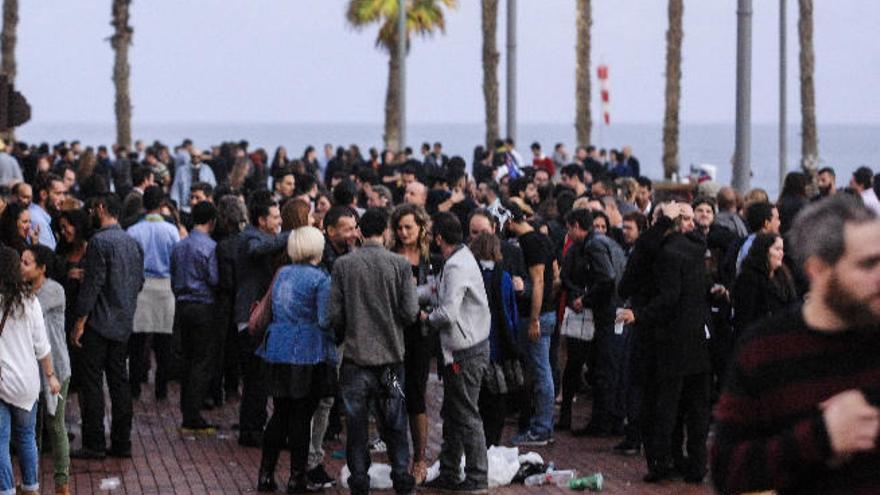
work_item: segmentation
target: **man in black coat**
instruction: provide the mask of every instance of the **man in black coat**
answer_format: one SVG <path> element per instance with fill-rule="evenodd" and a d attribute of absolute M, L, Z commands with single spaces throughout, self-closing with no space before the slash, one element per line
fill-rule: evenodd
<path fill-rule="evenodd" d="M 663 282 L 657 284 L 657 290 L 644 306 L 623 313 L 619 318 L 626 323 L 636 322 L 653 330 L 653 343 L 656 366 L 652 381 L 655 396 L 652 414 L 652 432 L 647 440 L 649 473 L 645 478 L 645 482 L 657 482 L 671 477 L 673 469 L 673 434 L 679 417 L 683 418 L 687 431 L 687 459 L 683 465 L 677 466 L 683 472 L 686 482 L 702 483 L 706 470 L 706 439 L 708 434 L 711 366 L 708 342 L 708 291 L 704 260 L 706 245 L 702 234 L 694 231 L 694 214 L 691 205 L 681 204 L 674 222 L 674 228 L 665 238 L 653 266 L 654 280 Z"/>

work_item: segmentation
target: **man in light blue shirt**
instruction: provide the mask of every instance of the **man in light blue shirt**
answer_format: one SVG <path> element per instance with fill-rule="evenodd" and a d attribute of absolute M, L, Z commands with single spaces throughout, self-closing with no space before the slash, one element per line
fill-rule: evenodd
<path fill-rule="evenodd" d="M 39 242 L 55 251 L 56 245 L 56 238 L 52 228 L 52 213 L 60 212 L 60 208 L 67 192 L 63 179 L 59 176 L 51 173 L 39 176 L 35 182 L 33 200 L 28 208 L 31 216 L 32 228 L 39 231 Z"/>
<path fill-rule="evenodd" d="M 171 359 L 172 332 L 175 314 L 175 300 L 171 284 L 171 254 L 180 237 L 176 226 L 166 221 L 159 213 L 164 196 L 160 186 L 150 186 L 144 191 L 143 203 L 147 213 L 144 218 L 128 228 L 127 233 L 143 248 L 145 284 L 138 297 L 134 320 L 134 332 L 130 339 L 130 380 L 133 397 L 139 398 L 141 383 L 147 382 L 147 367 L 148 359 L 147 336 L 152 334 L 152 347 L 157 363 L 155 383 L 155 395 L 157 400 L 164 400 L 167 395 L 168 372 Z"/>

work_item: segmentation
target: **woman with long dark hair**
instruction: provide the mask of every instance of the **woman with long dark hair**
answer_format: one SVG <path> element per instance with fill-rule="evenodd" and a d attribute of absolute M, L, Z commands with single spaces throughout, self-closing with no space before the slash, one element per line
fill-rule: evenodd
<path fill-rule="evenodd" d="M 742 332 L 751 324 L 796 302 L 798 298 L 791 274 L 783 262 L 784 254 L 784 240 L 779 234 L 758 234 L 743 262 L 742 270 L 735 282 L 733 295 L 734 327 L 736 332 Z"/>
<path fill-rule="evenodd" d="M 35 434 L 37 403 L 41 388 L 40 367 L 47 380 L 48 388 L 52 395 L 56 395 L 62 390 L 52 365 L 51 349 L 40 306 L 22 277 L 19 254 L 12 248 L 0 247 L 0 405 L 0 493 L 16 493 L 16 488 L 11 461 L 10 440 L 15 443 L 19 459 L 22 480 L 20 494 L 39 494 L 39 462 Z"/>
<path fill-rule="evenodd" d="M 39 234 L 38 230 L 32 228 L 30 214 L 27 208 L 18 203 L 11 203 L 6 208 L 0 218 L 0 242 L 14 249 L 20 254 L 29 244 L 39 243 Z"/>
<path fill-rule="evenodd" d="M 422 322 L 418 321 L 404 331 L 405 355 L 404 359 L 405 377 L 404 381 L 406 404 L 413 447 L 413 463 L 411 471 L 417 484 L 423 483 L 427 475 L 427 466 L 426 451 L 428 435 L 428 427 L 425 398 L 431 358 L 437 348 L 435 341 L 424 332 Z M 391 250 L 403 256 L 409 261 L 417 286 L 426 286 L 435 274 L 430 253 L 428 233 L 429 217 L 422 207 L 405 204 L 397 207 L 392 213 L 390 222 L 393 235 Z"/>
<path fill-rule="evenodd" d="M 55 495 L 69 494 L 69 475 L 70 467 L 69 442 L 65 420 L 65 412 L 71 376 L 71 368 L 65 329 L 65 299 L 64 290 L 60 284 L 48 277 L 48 271 L 55 263 L 55 255 L 51 249 L 46 246 L 38 244 L 26 249 L 21 256 L 21 269 L 22 277 L 39 301 L 51 350 L 52 363 L 56 378 L 62 384 L 59 395 L 53 395 L 48 388 L 48 383 L 44 383 L 44 391 L 40 413 L 41 423 L 48 425 L 48 442 L 51 447 L 54 466 Z M 46 443 L 37 441 L 41 451 Z M 42 432 L 38 432 L 38 440 L 43 438 Z"/>

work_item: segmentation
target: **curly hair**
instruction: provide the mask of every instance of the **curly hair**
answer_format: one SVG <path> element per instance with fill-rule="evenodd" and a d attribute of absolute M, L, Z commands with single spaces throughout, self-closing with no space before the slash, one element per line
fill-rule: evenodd
<path fill-rule="evenodd" d="M 22 278 L 21 272 L 20 257 L 17 251 L 11 248 L 5 246 L 0 248 L 0 298 L 2 298 L 2 315 L 11 315 L 13 311 L 23 309 L 23 301 L 24 297 L 28 292 L 28 287 Z"/>
<path fill-rule="evenodd" d="M 427 258 L 430 254 L 430 244 L 428 238 L 428 233 L 430 218 L 421 206 L 408 204 L 403 204 L 398 206 L 392 211 L 390 223 L 393 234 L 393 238 L 390 249 L 395 252 L 399 252 L 404 248 L 397 235 L 397 229 L 401 221 L 405 216 L 412 215 L 420 230 L 418 240 L 418 247 L 422 258 Z"/>

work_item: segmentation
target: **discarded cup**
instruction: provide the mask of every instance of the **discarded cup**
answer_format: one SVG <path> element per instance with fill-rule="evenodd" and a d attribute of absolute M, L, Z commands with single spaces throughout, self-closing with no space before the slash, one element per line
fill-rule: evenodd
<path fill-rule="evenodd" d="M 103 479 L 102 478 L 100 485 L 99 490 L 104 491 L 111 491 L 116 489 L 120 487 L 121 483 L 120 479 L 117 477 L 112 477 Z"/>
<path fill-rule="evenodd" d="M 568 485 L 570 489 L 582 491 L 582 490 L 597 491 L 601 491 L 603 488 L 604 478 L 602 473 L 595 473 L 595 474 L 585 477 L 570 480 Z"/>

